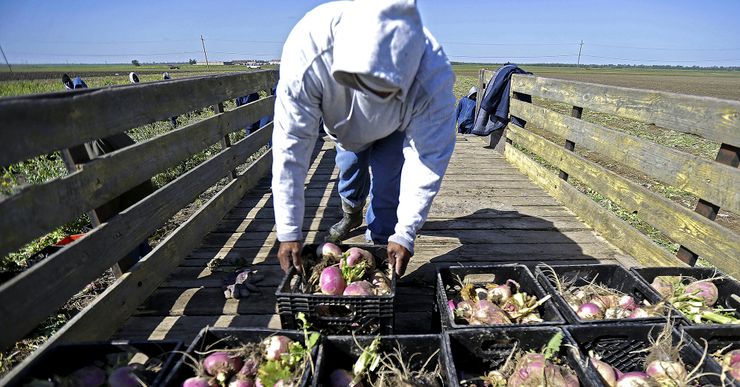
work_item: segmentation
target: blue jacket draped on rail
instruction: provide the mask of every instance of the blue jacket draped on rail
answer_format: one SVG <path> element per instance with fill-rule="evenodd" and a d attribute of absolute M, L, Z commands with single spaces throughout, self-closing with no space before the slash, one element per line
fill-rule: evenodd
<path fill-rule="evenodd" d="M 512 74 L 532 74 L 521 69 L 514 64 L 506 64 L 497 70 L 493 78 L 486 88 L 475 123 L 472 133 L 481 136 L 487 136 L 492 132 L 504 128 L 510 119 L 508 119 L 510 92 L 510 80 Z M 512 121 L 516 124 L 521 126 L 522 122 L 517 118 L 513 117 Z M 531 97 L 527 96 L 525 101 L 531 102 Z"/>

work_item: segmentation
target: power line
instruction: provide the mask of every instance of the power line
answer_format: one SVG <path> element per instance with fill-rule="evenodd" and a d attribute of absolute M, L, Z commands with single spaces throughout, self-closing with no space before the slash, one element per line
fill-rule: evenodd
<path fill-rule="evenodd" d="M 45 56 L 68 57 L 116 57 L 139 56 L 162 56 L 169 55 L 192 54 L 197 54 L 201 51 L 183 51 L 179 52 L 159 53 L 128 53 L 94 54 L 66 53 L 49 53 L 27 52 L 11 51 L 15 55 Z"/>
<path fill-rule="evenodd" d="M 615 45 L 596 43 L 590 43 L 590 45 L 602 47 L 619 48 L 635 49 L 646 50 L 674 51 L 735 51 L 740 50 L 740 48 L 732 48 L 728 47 L 722 48 L 680 48 L 658 47 L 647 47 L 633 46 L 619 45 Z"/>
<path fill-rule="evenodd" d="M 585 54 L 582 56 L 587 57 L 600 59 L 621 60 L 625 61 L 642 62 L 664 62 L 679 63 L 683 62 L 687 63 L 704 62 L 717 62 L 724 61 L 722 62 L 731 61 L 740 61 L 740 59 L 718 59 L 714 58 L 710 59 L 692 60 L 681 60 L 659 59 L 634 59 L 602 56 L 588 55 Z"/>
<path fill-rule="evenodd" d="M 472 42 L 439 42 L 442 44 L 470 45 L 485 46 L 572 46 L 578 43 L 494 43 Z"/>
<path fill-rule="evenodd" d="M 529 59 L 546 58 L 569 57 L 574 57 L 576 54 L 564 54 L 562 55 L 553 55 L 531 56 L 477 56 L 455 55 L 448 55 L 448 57 L 455 58 L 463 58 L 486 59 Z"/>

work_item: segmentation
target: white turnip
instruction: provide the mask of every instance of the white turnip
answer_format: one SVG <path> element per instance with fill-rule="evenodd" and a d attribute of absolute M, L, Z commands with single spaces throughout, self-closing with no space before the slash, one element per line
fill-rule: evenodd
<path fill-rule="evenodd" d="M 332 295 L 341 295 L 344 290 L 345 290 L 346 284 L 342 276 L 341 270 L 336 266 L 331 266 L 326 268 L 321 272 L 320 281 L 320 289 L 323 294 Z"/>
<path fill-rule="evenodd" d="M 506 324 L 510 322 L 501 308 L 486 300 L 479 300 L 474 304 L 471 325 Z"/>
<path fill-rule="evenodd" d="M 341 249 L 336 245 L 330 242 L 326 242 L 321 244 L 317 247 L 316 254 L 319 258 L 325 258 L 330 257 L 336 259 L 340 258 L 342 254 Z"/>
<path fill-rule="evenodd" d="M 585 303 L 580 305 L 577 311 L 578 317 L 585 320 L 592 320 L 599 319 L 603 318 L 604 314 L 600 307 L 593 303 Z"/>
<path fill-rule="evenodd" d="M 618 301 L 618 305 L 622 308 L 628 310 L 633 310 L 639 306 L 633 297 L 628 295 L 623 295 L 625 296 L 620 297 Z"/>
<path fill-rule="evenodd" d="M 490 301 L 498 303 L 507 301 L 511 296 L 512 292 L 510 287 L 506 284 L 498 285 L 488 289 L 487 299 Z"/>
<path fill-rule="evenodd" d="M 650 380 L 648 375 L 643 372 L 629 372 L 622 375 L 618 380 L 615 387 L 650 387 L 653 385 Z"/>
<path fill-rule="evenodd" d="M 359 281 L 353 282 L 346 286 L 345 291 L 344 289 L 343 295 L 348 296 L 369 296 L 374 294 L 372 285 L 367 281 L 363 280 Z"/>
<path fill-rule="evenodd" d="M 201 376 L 196 376 L 187 379 L 183 382 L 182 387 L 211 387 L 211 384 L 208 378 Z"/>
<path fill-rule="evenodd" d="M 231 375 L 235 374 L 242 366 L 242 360 L 237 356 L 233 356 L 226 352 L 219 351 L 209 354 L 202 362 L 204 370 L 211 376 L 215 376 L 217 380 L 223 383 L 227 381 Z"/>
<path fill-rule="evenodd" d="M 646 372 L 651 378 L 658 379 L 662 379 L 666 378 L 672 380 L 685 380 L 688 374 L 684 366 L 678 362 L 656 360 L 649 363 L 646 368 Z"/>
<path fill-rule="evenodd" d="M 374 270 L 370 277 L 371 284 L 373 285 L 375 294 L 378 295 L 383 295 L 391 293 L 391 282 L 389 278 L 383 272 L 379 270 Z"/>
<path fill-rule="evenodd" d="M 638 307 L 630 312 L 629 317 L 629 318 L 633 319 L 638 318 L 645 318 L 649 317 L 649 316 L 648 312 L 644 309 Z"/>
<path fill-rule="evenodd" d="M 608 364 L 594 357 L 590 357 L 590 361 L 604 381 L 609 387 L 615 387 L 617 380 L 617 376 L 614 368 Z"/>
<path fill-rule="evenodd" d="M 264 347 L 263 354 L 264 358 L 268 360 L 280 360 L 283 355 L 288 353 L 289 349 L 289 345 L 292 341 L 288 337 L 280 335 L 276 335 L 266 338 L 263 342 Z"/>

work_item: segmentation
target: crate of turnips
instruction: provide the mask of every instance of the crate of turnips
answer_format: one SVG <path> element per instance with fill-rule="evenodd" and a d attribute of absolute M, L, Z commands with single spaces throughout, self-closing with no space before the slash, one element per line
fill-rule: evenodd
<path fill-rule="evenodd" d="M 570 324 L 587 324 L 613 322 L 661 322 L 665 320 L 669 310 L 654 291 L 626 269 L 618 265 L 603 264 L 587 265 L 564 265 L 552 266 L 541 264 L 535 268 L 535 276 L 546 292 L 552 295 L 560 311 Z"/>
<path fill-rule="evenodd" d="M 668 387 L 697 386 L 722 386 L 722 369 L 715 363 L 707 360 L 710 354 L 688 335 L 684 331 L 676 329 L 671 323 L 648 324 L 636 323 L 621 324 L 579 325 L 565 326 L 566 334 L 572 338 L 581 357 L 581 364 L 588 364 L 589 369 L 596 377 L 596 386 L 622 387 L 643 386 L 664 386 Z"/>
<path fill-rule="evenodd" d="M 440 335 L 406 335 L 394 336 L 329 336 L 323 342 L 322 358 L 315 385 L 325 387 L 373 386 L 378 387 L 408 386 L 433 387 L 451 385 L 447 380 L 441 352 L 443 345 Z"/>
<path fill-rule="evenodd" d="M 176 364 L 182 350 L 182 344 L 178 341 L 144 341 L 140 342 L 120 341 L 107 342 L 85 343 L 58 345 L 42 353 L 28 364 L 16 369 L 3 380 L 9 386 L 100 386 L 104 385 L 115 386 L 163 386 L 166 376 Z"/>
<path fill-rule="evenodd" d="M 740 324 L 740 282 L 713 268 L 689 267 L 654 267 L 652 268 L 635 268 L 631 269 L 644 283 L 652 287 L 668 304 L 691 324 Z"/>
<path fill-rule="evenodd" d="M 295 317 L 300 312 L 304 313 L 313 328 L 327 334 L 389 334 L 393 332 L 394 314 L 393 306 L 396 286 L 396 275 L 388 267 L 386 246 L 377 245 L 355 246 L 337 245 L 330 243 L 305 245 L 302 251 L 303 266 L 300 271 L 293 267 L 287 272 L 276 293 L 277 303 L 283 329 L 297 329 L 301 327 Z"/>
<path fill-rule="evenodd" d="M 206 327 L 200 332 L 166 380 L 166 386 L 201 387 L 308 386 L 313 379 L 313 373 L 317 366 L 321 343 L 320 333 L 306 331 L 285 331 L 260 328 L 216 328 Z"/>
<path fill-rule="evenodd" d="M 705 348 L 710 356 L 708 361 L 713 361 L 717 363 L 725 373 L 724 377 L 733 382 L 735 386 L 740 386 L 740 328 L 730 325 L 724 325 L 722 326 L 714 325 L 712 326 L 691 326 L 683 327 L 684 332 L 690 336 L 698 343 L 701 348 Z"/>
<path fill-rule="evenodd" d="M 446 329 L 457 329 L 472 326 L 546 325 L 560 325 L 565 323 L 564 319 L 560 316 L 550 295 L 546 294 L 527 267 L 523 265 L 482 265 L 478 266 L 455 266 L 437 269 L 437 300 L 440 313 L 442 327 Z"/>
<path fill-rule="evenodd" d="M 575 344 L 564 333 L 560 327 L 535 327 L 517 326 L 505 328 L 473 328 L 450 330 L 443 333 L 446 342 L 445 357 L 448 377 L 452 386 L 476 386 L 495 387 L 554 386 L 567 387 L 590 386 L 594 376 L 587 373 L 578 356 L 573 349 Z"/>

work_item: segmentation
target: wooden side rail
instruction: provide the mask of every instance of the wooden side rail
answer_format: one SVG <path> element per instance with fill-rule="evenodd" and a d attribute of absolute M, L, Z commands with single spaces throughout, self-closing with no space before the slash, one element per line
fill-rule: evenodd
<path fill-rule="evenodd" d="M 736 277 L 740 276 L 740 235 L 717 223 L 712 218 L 686 208 L 572 152 L 576 145 L 642 173 L 659 181 L 695 195 L 702 201 L 740 215 L 740 169 L 734 164 L 705 159 L 606 127 L 581 120 L 583 108 L 656 124 L 679 131 L 694 134 L 722 144 L 719 154 L 735 147 L 740 137 L 740 102 L 689 96 L 527 76 L 515 75 L 512 79 L 512 94 L 527 94 L 573 105 L 573 115 L 569 116 L 512 97 L 510 114 L 526 121 L 530 125 L 565 139 L 565 146 L 560 146 L 529 130 L 512 124 L 508 126 L 507 141 L 536 155 L 560 170 L 560 179 L 515 147 L 507 146 L 506 153 L 507 159 L 532 178 L 618 247 L 629 253 L 645 265 L 693 264 L 699 255 L 715 266 Z M 567 182 L 569 175 L 657 229 L 693 255 L 689 260 L 679 254 L 680 260 L 620 219 L 594 202 Z"/>
<path fill-rule="evenodd" d="M 26 187 L 13 195 L 0 199 L 0 252 L 5 254 L 94 208 L 214 144 L 221 143 L 221 151 L 94 229 L 83 238 L 67 246 L 0 286 L 0 347 L 6 348 L 31 330 L 79 291 L 124 257 L 175 214 L 220 180 L 227 178 L 232 180 L 198 211 L 138 263 L 52 339 L 50 345 L 58 340 L 102 339 L 124 321 L 181 260 L 237 201 L 268 172 L 271 158 L 269 150 L 239 175 L 234 170 L 268 144 L 272 131 L 271 123 L 234 144 L 227 142 L 228 135 L 272 114 L 274 97 L 267 97 L 230 111 L 216 110 L 216 115 L 92 160 L 79 170 L 59 179 Z M 3 123 L 0 138 L 8 139 L 25 130 L 25 125 L 40 127 L 21 107 L 29 100 L 35 100 L 34 109 L 43 110 L 46 103 L 92 114 L 103 114 L 110 98 L 116 100 L 119 106 L 131 106 L 149 117 L 166 117 L 185 112 L 179 107 L 203 103 L 195 109 L 216 105 L 227 99 L 274 87 L 277 75 L 274 71 L 259 72 L 200 78 L 178 81 L 178 87 L 173 90 L 171 81 L 90 91 L 81 95 L 74 93 L 0 100 L 0 117 L 10 117 L 14 114 L 26 114 L 25 118 Z M 71 139 L 59 137 L 43 146 L 29 147 L 5 142 L 2 149 L 13 148 L 11 157 L 1 151 L 7 161 L 78 144 L 90 137 L 85 135 Z M 132 128 L 147 120 L 123 114 L 104 121 L 116 130 Z M 188 102 L 175 106 L 166 102 L 157 107 L 141 105 L 141 101 L 152 101 L 167 95 L 167 99 L 178 100 L 182 96 L 168 94 L 177 89 Z M 98 136 L 114 133 L 102 126 L 89 125 L 89 129 Z M 74 122 L 75 114 L 70 115 L 63 122 Z M 40 121 L 48 120 L 48 115 L 40 114 Z"/>

